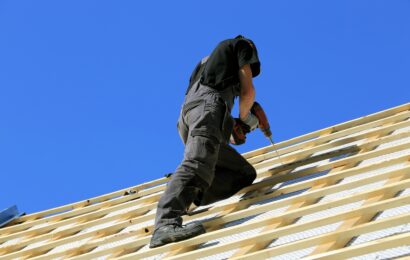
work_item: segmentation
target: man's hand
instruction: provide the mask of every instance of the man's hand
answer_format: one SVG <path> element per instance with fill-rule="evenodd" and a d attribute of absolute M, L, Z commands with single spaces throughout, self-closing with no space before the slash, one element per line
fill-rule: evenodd
<path fill-rule="evenodd" d="M 246 134 L 250 132 L 250 127 L 246 124 L 240 119 L 238 118 L 234 118 L 235 121 L 232 133 L 230 139 L 230 143 L 234 145 L 240 145 L 245 143 L 246 139 Z"/>
<path fill-rule="evenodd" d="M 248 126 L 249 126 L 250 130 L 251 132 L 259 126 L 259 121 L 257 117 L 253 114 L 250 111 L 247 116 L 243 119 L 241 119 L 242 122 Z"/>

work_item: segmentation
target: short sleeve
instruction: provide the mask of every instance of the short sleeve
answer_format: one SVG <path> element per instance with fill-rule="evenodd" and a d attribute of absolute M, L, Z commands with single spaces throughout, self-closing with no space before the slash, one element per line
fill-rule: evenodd
<path fill-rule="evenodd" d="M 243 39 L 239 39 L 235 47 L 236 51 L 238 60 L 238 64 L 239 68 L 240 68 L 247 64 L 250 64 L 252 71 L 252 76 L 254 77 L 260 74 L 260 62 L 257 54 L 256 47 L 251 45 L 252 44 L 248 41 Z"/>

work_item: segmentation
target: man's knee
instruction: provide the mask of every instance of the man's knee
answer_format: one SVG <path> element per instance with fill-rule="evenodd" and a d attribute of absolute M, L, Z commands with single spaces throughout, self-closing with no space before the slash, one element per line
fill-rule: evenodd
<path fill-rule="evenodd" d="M 246 185 L 251 185 L 256 178 L 257 174 L 255 169 L 251 164 L 247 164 L 249 165 L 244 166 L 243 171 L 245 176 L 245 180 L 248 184 Z"/>

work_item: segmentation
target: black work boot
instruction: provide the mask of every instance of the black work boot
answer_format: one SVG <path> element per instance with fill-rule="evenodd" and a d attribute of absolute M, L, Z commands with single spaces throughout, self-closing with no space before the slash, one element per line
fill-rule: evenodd
<path fill-rule="evenodd" d="M 206 232 L 202 224 L 198 223 L 191 223 L 186 225 L 166 225 L 155 230 L 150 242 L 150 248 L 155 248 L 172 242 L 176 242 L 188 239 L 197 236 Z"/>

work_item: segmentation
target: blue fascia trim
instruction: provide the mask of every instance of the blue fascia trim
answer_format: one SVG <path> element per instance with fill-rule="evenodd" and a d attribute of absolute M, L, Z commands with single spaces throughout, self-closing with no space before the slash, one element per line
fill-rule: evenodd
<path fill-rule="evenodd" d="M 0 228 L 8 223 L 21 216 L 24 213 L 19 213 L 16 205 L 10 206 L 12 207 L 7 208 L 0 212 Z"/>

